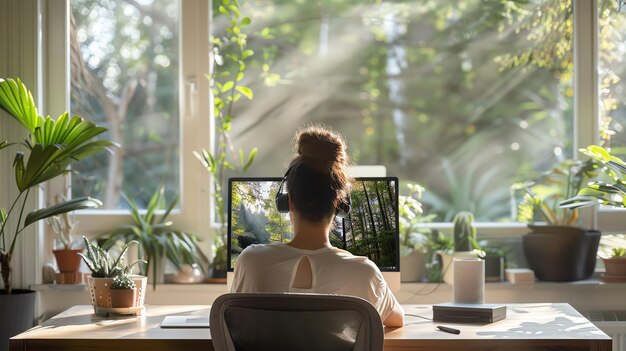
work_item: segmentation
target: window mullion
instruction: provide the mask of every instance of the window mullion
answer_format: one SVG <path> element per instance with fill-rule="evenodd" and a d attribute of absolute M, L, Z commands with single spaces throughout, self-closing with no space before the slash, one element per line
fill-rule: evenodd
<path fill-rule="evenodd" d="M 597 48 L 598 34 L 597 22 L 598 0 L 573 0 L 572 4 L 574 16 L 574 134 L 573 146 L 575 158 L 581 157 L 577 149 L 596 143 L 599 135 L 598 108 L 598 74 L 597 70 L 598 64 Z M 586 227 L 597 228 L 597 208 L 588 208 L 580 210 L 580 218 Z"/>

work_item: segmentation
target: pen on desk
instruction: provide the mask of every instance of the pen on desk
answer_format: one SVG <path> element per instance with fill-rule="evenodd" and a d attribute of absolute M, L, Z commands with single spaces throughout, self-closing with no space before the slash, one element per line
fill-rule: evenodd
<path fill-rule="evenodd" d="M 444 332 L 454 334 L 460 334 L 460 330 L 458 329 L 442 326 L 437 326 L 438 329 Z"/>

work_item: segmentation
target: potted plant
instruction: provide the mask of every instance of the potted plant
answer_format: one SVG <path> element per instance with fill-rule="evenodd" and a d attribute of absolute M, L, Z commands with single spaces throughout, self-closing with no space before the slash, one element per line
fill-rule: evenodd
<path fill-rule="evenodd" d="M 61 244 L 62 246 L 53 250 L 59 271 L 60 272 L 66 275 L 72 275 L 78 273 L 80 266 L 80 256 L 77 254 L 82 252 L 83 248 L 79 246 L 77 247 L 73 246 L 73 241 L 72 236 L 77 224 L 70 212 L 60 214 L 47 218 L 46 221 L 55 234 L 56 238 Z M 60 203 L 67 200 L 63 195 L 58 194 L 56 197 L 56 203 Z"/>
<path fill-rule="evenodd" d="M 537 279 L 547 281 L 575 281 L 589 278 L 594 272 L 598 247 L 601 234 L 598 230 L 590 230 L 579 227 L 578 213 L 576 209 L 564 208 L 559 208 L 560 201 L 576 194 L 581 187 L 584 181 L 595 175 L 596 165 L 592 162 L 585 162 L 569 160 L 560 163 L 536 181 L 513 186 L 525 190 L 526 194 L 518 207 L 518 220 L 528 222 L 531 232 L 524 235 L 522 239 L 524 254 L 530 268 L 534 271 Z M 539 216 L 546 223 L 541 225 L 534 225 L 534 219 Z"/>
<path fill-rule="evenodd" d="M 16 334 L 32 326 L 34 321 L 35 292 L 29 290 L 13 289 L 12 282 L 12 266 L 16 245 L 21 235 L 28 226 L 40 220 L 76 210 L 99 207 L 102 202 L 89 197 L 73 199 L 44 208 L 28 211 L 27 206 L 29 197 L 42 183 L 69 172 L 69 167 L 74 163 L 104 149 L 112 144 L 106 141 L 95 141 L 93 138 L 107 130 L 77 116 L 71 117 L 65 112 L 56 119 L 40 116 L 31 93 L 19 79 L 0 79 L 0 108 L 21 125 L 29 135 L 25 139 L 13 141 L 0 141 L 0 148 L 5 152 L 10 149 L 16 149 L 12 169 L 18 194 L 13 202 L 7 207 L 0 203 L 0 268 L 4 289 L 0 291 L 0 326 L 9 326 L 0 328 L 0 343 L 5 343 L 8 337 Z M 4 165 L 3 170 L 8 173 L 8 165 Z"/>
<path fill-rule="evenodd" d="M 125 244 L 116 258 L 112 257 L 106 250 L 90 242 L 87 238 L 83 236 L 87 253 L 79 253 L 91 272 L 91 276 L 88 279 L 88 283 L 93 307 L 96 314 L 109 308 L 112 308 L 110 290 L 112 286 L 114 277 L 123 274 L 129 275 L 136 263 L 147 263 L 143 260 L 136 260 L 129 265 L 125 265 L 123 258 L 130 246 L 139 242 L 131 241 Z M 143 306 L 145 290 L 147 279 L 145 276 L 132 276 L 132 280 L 140 287 L 139 292 L 139 302 L 136 306 Z"/>
<path fill-rule="evenodd" d="M 588 156 L 594 161 L 600 164 L 604 179 L 591 181 L 586 187 L 579 190 L 576 195 L 561 202 L 560 205 L 564 208 L 573 209 L 601 204 L 621 208 L 626 208 L 626 162 L 620 158 L 612 154 L 610 150 L 597 145 L 591 145 L 584 149 L 578 150 Z M 601 278 L 606 281 L 618 281 L 622 282 L 626 281 L 626 259 L 624 259 L 626 252 L 625 248 L 614 248 L 612 258 L 603 258 L 606 270 L 605 275 Z M 614 276 L 621 277 L 613 280 Z"/>
<path fill-rule="evenodd" d="M 426 246 L 428 230 L 422 229 L 418 227 L 419 223 L 431 222 L 435 215 L 424 215 L 424 213 L 421 201 L 424 188 L 417 184 L 407 184 L 410 194 L 409 196 L 399 196 L 399 220 L 400 242 L 400 250 L 401 282 L 411 282 L 422 281 L 426 276 Z"/>
<path fill-rule="evenodd" d="M 454 258 L 473 258 L 477 257 L 477 253 L 474 249 L 476 248 L 476 230 L 473 225 L 474 217 L 472 213 L 468 211 L 461 211 L 454 216 L 453 223 L 454 251 L 441 251 L 440 254 L 442 260 L 443 276 L 444 283 L 453 284 L 454 271 L 453 270 L 453 264 Z"/>
<path fill-rule="evenodd" d="M 165 189 L 161 187 L 155 191 L 150 200 L 144 213 L 133 199 L 129 198 L 123 193 L 122 196 L 129 206 L 133 223 L 120 226 L 111 233 L 103 238 L 102 249 L 107 250 L 120 241 L 128 243 L 134 241 L 138 243 L 139 250 L 145 259 L 147 263 L 141 270 L 141 274 L 149 277 L 153 285 L 153 289 L 157 289 L 155 284 L 163 282 L 163 258 L 166 257 L 179 271 L 183 265 L 199 264 L 201 269 L 208 262 L 208 258 L 202 253 L 196 236 L 173 228 L 173 222 L 168 220 L 168 216 L 175 207 L 178 200 L 178 196 L 168 205 L 163 193 Z M 167 208 L 161 216 L 157 215 L 157 210 L 161 208 Z"/>
<path fill-rule="evenodd" d="M 126 271 L 119 271 L 117 275 L 113 278 L 110 289 L 111 305 L 112 308 L 127 308 L 136 307 L 137 288 L 134 281 Z"/>
<path fill-rule="evenodd" d="M 608 258 L 603 258 L 603 262 L 605 267 L 605 273 L 601 275 L 602 281 L 607 282 L 626 282 L 626 248 L 621 247 L 617 247 L 612 249 L 612 256 Z"/>

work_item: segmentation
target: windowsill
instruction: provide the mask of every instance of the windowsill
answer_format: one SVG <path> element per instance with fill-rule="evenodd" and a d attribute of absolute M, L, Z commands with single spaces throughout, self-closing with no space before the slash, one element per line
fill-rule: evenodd
<path fill-rule="evenodd" d="M 157 284 L 156 292 L 200 292 L 204 291 L 217 292 L 221 292 L 225 291 L 225 283 L 202 283 L 200 284 Z M 87 284 L 43 284 L 31 285 L 29 289 L 36 291 L 87 291 L 88 287 Z M 147 288 L 150 292 L 154 291 L 149 283 Z"/>
<path fill-rule="evenodd" d="M 506 304 L 516 303 L 563 302 L 568 303 L 582 313 L 593 311 L 607 311 L 619 309 L 622 305 L 625 283 L 602 283 L 597 278 L 575 282 L 537 282 L 528 284 L 512 284 L 508 282 L 494 283 L 485 283 L 485 302 Z M 156 291 L 149 287 L 146 296 L 146 304 L 158 305 L 187 304 L 202 304 L 209 305 L 219 296 L 227 292 L 226 284 L 158 284 Z M 31 286 L 31 289 L 39 292 L 39 300 L 42 305 L 41 311 L 49 317 L 75 304 L 89 304 L 88 287 L 84 284 L 41 284 Z M 453 301 L 453 286 L 443 283 L 402 283 L 400 291 L 394 293 L 397 299 L 401 304 L 432 304 Z"/>

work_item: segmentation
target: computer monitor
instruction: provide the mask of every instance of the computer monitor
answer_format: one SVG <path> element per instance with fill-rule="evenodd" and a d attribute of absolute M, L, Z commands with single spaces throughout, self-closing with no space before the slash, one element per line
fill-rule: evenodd
<path fill-rule="evenodd" d="M 399 249 L 398 194 L 398 179 L 394 177 L 357 177 L 351 192 L 352 207 L 345 218 L 334 218 L 335 222 L 331 230 L 330 239 L 332 245 L 350 252 L 355 255 L 366 256 L 376 264 L 382 272 L 389 286 L 395 291 L 399 290 L 400 284 Z M 275 196 L 283 178 L 278 177 L 266 178 L 252 177 L 229 179 L 228 206 L 228 246 L 227 263 L 228 273 L 233 271 L 235 262 L 240 252 L 251 244 L 259 244 L 287 242 L 293 238 L 293 231 L 288 214 L 278 212 L 275 205 Z M 229 273 L 229 278 L 233 275 Z"/>

